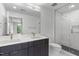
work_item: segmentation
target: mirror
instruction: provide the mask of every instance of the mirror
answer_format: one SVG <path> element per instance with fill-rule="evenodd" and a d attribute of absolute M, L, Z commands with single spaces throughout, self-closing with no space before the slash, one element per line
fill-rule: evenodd
<path fill-rule="evenodd" d="M 9 33 L 14 34 L 28 34 L 26 35 L 34 33 L 37 34 L 41 33 L 40 32 L 40 30 L 41 24 L 40 26 L 41 22 L 40 24 L 41 20 L 40 11 L 29 9 L 31 8 L 25 7 L 27 6 L 23 3 L 21 3 L 21 6 L 19 2 L 18 4 L 12 3 L 4 3 L 1 5 L 5 8 L 2 9 L 5 10 L 1 12 L 4 12 L 4 16 L 7 18 L 4 20 L 5 24 L 0 25 L 5 28 L 2 28 L 0 32 L 1 32 L 2 35 L 3 33 L 4 31 L 4 36 L 8 36 L 11 34 Z M 4 17 L 0 16 L 3 18 L 1 19 L 2 21 Z M 17 8 L 14 8 L 15 7 Z M 3 32 L 2 31 L 3 29 Z"/>
<path fill-rule="evenodd" d="M 9 34 L 21 34 L 22 32 L 22 18 L 20 18 L 9 16 Z"/>

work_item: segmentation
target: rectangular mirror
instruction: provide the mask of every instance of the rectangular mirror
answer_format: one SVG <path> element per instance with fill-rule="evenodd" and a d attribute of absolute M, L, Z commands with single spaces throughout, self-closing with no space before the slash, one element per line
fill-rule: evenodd
<path fill-rule="evenodd" d="M 13 34 L 17 34 L 22 33 L 22 18 L 20 18 L 9 16 L 9 24 L 8 22 L 9 26 L 9 35 L 10 33 Z"/>
<path fill-rule="evenodd" d="M 40 24 L 41 20 L 41 17 L 40 12 L 30 9 L 27 7 L 26 7 L 24 3 L 21 3 L 22 5 L 19 5 L 20 3 L 16 4 L 14 3 L 9 4 L 11 3 L 4 3 L 1 5 L 5 8 L 2 8 L 4 11 L 0 12 L 2 13 L 0 17 L 1 17 L 0 26 L 0 36 L 10 36 L 10 32 L 12 34 L 21 34 L 21 32 L 23 36 L 25 34 L 29 35 L 33 33 L 39 34 L 41 30 L 41 27 L 40 29 L 41 25 L 40 26 L 41 22 Z M 3 12 L 4 12 L 4 16 L 3 13 Z M 17 8 L 14 8 L 15 7 Z"/>

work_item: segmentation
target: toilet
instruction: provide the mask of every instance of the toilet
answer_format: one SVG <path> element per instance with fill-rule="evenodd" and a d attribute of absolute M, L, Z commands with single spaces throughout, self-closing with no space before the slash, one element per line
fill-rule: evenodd
<path fill-rule="evenodd" d="M 49 53 L 52 53 L 55 55 L 58 55 L 60 52 L 62 48 L 59 44 L 53 43 L 48 44 L 50 45 L 49 48 L 49 50 L 53 51 Z"/>

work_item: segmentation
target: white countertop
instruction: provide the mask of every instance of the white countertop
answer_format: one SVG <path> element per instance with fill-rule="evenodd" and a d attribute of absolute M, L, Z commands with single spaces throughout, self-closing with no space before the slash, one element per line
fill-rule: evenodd
<path fill-rule="evenodd" d="M 29 42 L 39 40 L 44 39 L 49 37 L 41 36 L 32 37 L 27 35 L 16 35 L 12 37 L 14 38 L 12 39 L 11 41 L 10 36 L 4 36 L 2 37 L 1 35 L 0 40 L 0 47 L 11 45 L 16 44 L 27 42 Z"/>

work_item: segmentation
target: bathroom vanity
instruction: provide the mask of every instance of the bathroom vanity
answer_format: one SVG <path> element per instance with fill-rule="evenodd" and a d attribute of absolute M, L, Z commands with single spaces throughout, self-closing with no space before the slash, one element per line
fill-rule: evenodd
<path fill-rule="evenodd" d="M 23 39 L 19 40 L 15 41 L 17 40 L 5 43 L 0 43 L 0 56 L 48 56 L 49 53 L 48 48 L 49 50 L 48 45 L 49 39 L 47 38 L 36 38 L 30 39 L 32 38 L 26 38 L 28 39 Z"/>

